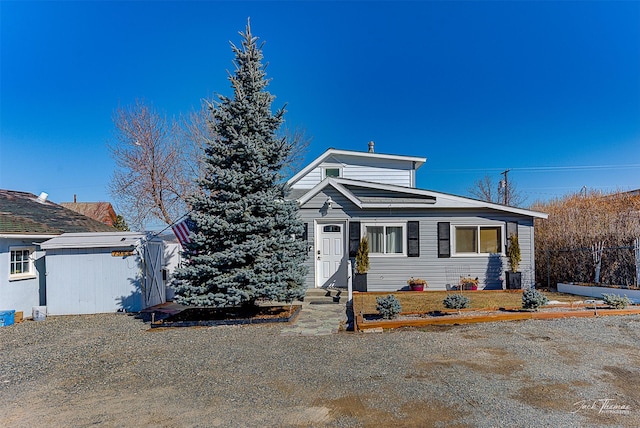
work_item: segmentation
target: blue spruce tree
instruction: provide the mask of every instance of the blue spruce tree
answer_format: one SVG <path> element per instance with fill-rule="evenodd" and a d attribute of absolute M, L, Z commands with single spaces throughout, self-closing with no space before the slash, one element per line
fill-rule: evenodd
<path fill-rule="evenodd" d="M 302 239 L 303 229 L 296 202 L 287 199 L 288 190 L 281 172 L 295 144 L 277 137 L 276 133 L 283 121 L 284 107 L 272 113 L 271 105 L 275 97 L 265 90 L 269 82 L 266 75 L 262 51 L 248 24 L 240 46 L 231 44 L 235 57 L 235 73 L 229 77 L 234 93 L 233 98 L 219 96 L 218 102 L 210 105 L 211 115 L 210 124 L 215 138 L 205 142 L 205 176 L 199 182 L 201 192 L 189 200 L 192 210 L 191 216 L 197 231 L 191 235 L 191 243 L 186 250 L 183 266 L 175 271 L 176 302 L 188 305 L 222 307 L 253 304 L 262 299 L 289 302 L 304 295 L 304 285 L 306 249 Z"/>

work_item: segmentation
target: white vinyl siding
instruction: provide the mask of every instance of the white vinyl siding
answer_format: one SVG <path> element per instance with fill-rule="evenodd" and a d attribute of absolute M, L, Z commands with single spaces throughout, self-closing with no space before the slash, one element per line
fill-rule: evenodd
<path fill-rule="evenodd" d="M 339 156 L 333 156 L 311 170 L 292 185 L 293 189 L 311 189 L 328 176 L 332 176 L 325 171 L 335 172 L 334 169 L 339 169 L 339 177 L 348 179 L 400 186 L 410 188 L 415 187 L 415 173 L 412 162 L 389 159 L 371 159 L 352 157 L 343 159 Z"/>

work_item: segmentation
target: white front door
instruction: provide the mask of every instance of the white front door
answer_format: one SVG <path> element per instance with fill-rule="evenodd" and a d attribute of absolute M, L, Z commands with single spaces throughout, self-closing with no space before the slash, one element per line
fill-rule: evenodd
<path fill-rule="evenodd" d="M 318 224 L 317 227 L 316 268 L 316 286 L 324 288 L 340 287 L 347 288 L 347 268 L 345 254 L 345 224 L 339 222 Z"/>

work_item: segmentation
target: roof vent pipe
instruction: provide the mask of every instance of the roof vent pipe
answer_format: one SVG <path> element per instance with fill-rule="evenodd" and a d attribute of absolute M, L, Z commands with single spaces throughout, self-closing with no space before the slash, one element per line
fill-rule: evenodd
<path fill-rule="evenodd" d="M 375 145 L 374 141 L 370 141 L 368 144 L 368 152 L 370 153 L 374 153 L 374 143 Z"/>
<path fill-rule="evenodd" d="M 41 192 L 39 196 L 37 197 L 37 201 L 41 203 L 42 203 L 46 202 L 48 195 L 46 192 Z"/>

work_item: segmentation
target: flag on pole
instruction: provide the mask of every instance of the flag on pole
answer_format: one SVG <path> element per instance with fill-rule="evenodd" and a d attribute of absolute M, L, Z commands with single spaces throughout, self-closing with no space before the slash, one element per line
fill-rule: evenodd
<path fill-rule="evenodd" d="M 190 233 L 195 230 L 195 224 L 188 215 L 186 218 L 173 226 L 172 225 L 172 229 L 177 238 L 184 249 L 186 249 L 186 244 L 191 243 L 190 237 Z"/>

